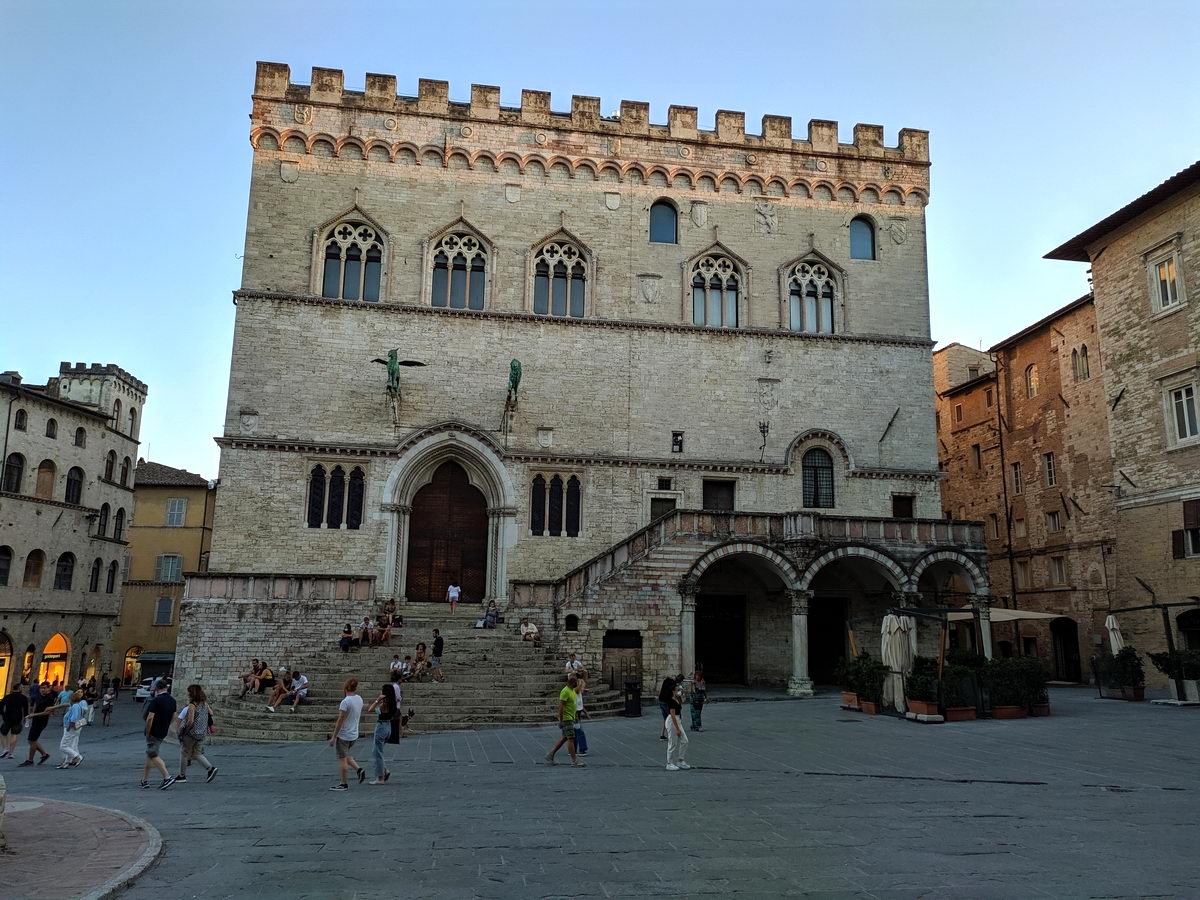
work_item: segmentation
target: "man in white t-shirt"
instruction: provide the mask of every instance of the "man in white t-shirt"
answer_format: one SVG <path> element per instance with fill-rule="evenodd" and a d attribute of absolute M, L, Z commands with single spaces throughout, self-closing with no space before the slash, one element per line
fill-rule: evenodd
<path fill-rule="evenodd" d="M 582 661 L 578 659 L 575 653 L 571 653 L 564 667 L 564 674 L 571 674 L 579 672 L 583 667 Z"/>
<path fill-rule="evenodd" d="M 449 585 L 447 591 L 447 599 L 450 605 L 450 610 L 453 615 L 455 611 L 461 595 L 461 588 L 457 581 L 452 581 Z"/>
<path fill-rule="evenodd" d="M 357 774 L 360 785 L 365 779 L 366 772 L 349 753 L 359 734 L 359 723 L 363 707 L 362 697 L 357 694 L 358 680 L 351 677 L 345 684 L 344 689 L 345 696 L 339 705 L 339 714 L 329 741 L 330 745 L 335 746 L 339 763 L 340 783 L 332 787 L 333 791 L 348 791 L 348 772 L 351 767 Z"/>
<path fill-rule="evenodd" d="M 538 627 L 527 618 L 522 618 L 520 626 L 520 632 L 523 641 L 536 642 L 540 641 L 540 635 Z"/>

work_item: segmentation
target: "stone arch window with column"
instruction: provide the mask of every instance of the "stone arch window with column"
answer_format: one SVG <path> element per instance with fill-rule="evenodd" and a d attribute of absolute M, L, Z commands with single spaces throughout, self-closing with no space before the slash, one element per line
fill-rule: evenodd
<path fill-rule="evenodd" d="M 496 256 L 493 242 L 462 216 L 422 241 L 422 271 L 421 304 L 437 308 L 484 310 L 492 304 Z"/>
<path fill-rule="evenodd" d="M 507 555 L 517 538 L 517 489 L 502 459 L 502 451 L 485 433 L 463 423 L 446 423 L 419 432 L 404 444 L 384 486 L 382 509 L 388 520 L 388 544 L 381 592 L 402 603 L 416 600 L 408 594 L 414 587 L 430 600 L 445 592 L 445 585 L 428 583 L 432 579 L 454 577 L 454 562 L 433 568 L 425 551 L 429 528 L 444 529 L 460 564 L 472 572 L 479 570 L 477 596 L 472 596 L 468 585 L 462 584 L 468 601 L 485 603 L 491 599 L 503 606 L 507 597 Z"/>
<path fill-rule="evenodd" d="M 594 298 L 598 261 L 597 254 L 565 227 L 561 227 L 534 244 L 526 255 L 524 312 L 560 318 L 587 318 L 594 316 Z"/>
<path fill-rule="evenodd" d="M 682 275 L 681 320 L 694 326 L 731 329 L 751 327 L 750 300 L 752 288 L 752 268 L 749 263 L 718 241 L 682 263 Z"/>
<path fill-rule="evenodd" d="M 840 333 L 846 331 L 846 298 L 847 276 L 846 271 L 817 250 L 812 249 L 778 268 L 780 307 L 779 328 L 796 332 L 816 334 Z"/>
<path fill-rule="evenodd" d="M 312 235 L 310 278 L 310 293 L 328 298 L 372 302 L 386 301 L 390 267 L 391 245 L 386 232 L 377 221 L 355 204 L 315 228 Z"/>

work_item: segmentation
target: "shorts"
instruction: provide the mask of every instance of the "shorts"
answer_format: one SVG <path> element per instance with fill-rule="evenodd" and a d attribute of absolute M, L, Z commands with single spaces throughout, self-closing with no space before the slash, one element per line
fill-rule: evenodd
<path fill-rule="evenodd" d="M 442 658 L 439 656 L 431 657 L 430 664 L 430 668 L 441 668 L 441 664 Z"/>
<path fill-rule="evenodd" d="M 31 723 L 28 738 L 30 743 L 36 742 L 47 726 L 48 722 L 48 717 L 39 717 Z"/>
<path fill-rule="evenodd" d="M 348 757 L 355 740 L 345 740 L 338 737 L 335 742 L 335 746 L 338 759 L 344 759 Z"/>
<path fill-rule="evenodd" d="M 157 758 L 163 738 L 146 737 L 146 756 L 151 759 Z"/>
<path fill-rule="evenodd" d="M 260 688 L 274 687 L 276 684 L 276 680 L 273 678 L 265 678 L 260 680 Z"/>
<path fill-rule="evenodd" d="M 288 691 L 284 698 L 285 702 L 294 703 L 298 701 L 302 701 L 305 699 L 305 695 L 295 691 Z"/>
<path fill-rule="evenodd" d="M 576 724 L 573 720 L 570 720 L 561 722 L 561 727 L 562 737 L 567 740 L 574 740 L 575 736 Z"/>
<path fill-rule="evenodd" d="M 0 722 L 0 735 L 6 736 L 11 735 L 16 736 L 21 734 L 23 726 L 22 720 L 12 721 L 4 720 Z"/>

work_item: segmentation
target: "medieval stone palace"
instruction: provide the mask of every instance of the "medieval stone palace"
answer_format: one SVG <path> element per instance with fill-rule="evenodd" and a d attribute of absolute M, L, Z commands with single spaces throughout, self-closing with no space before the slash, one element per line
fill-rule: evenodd
<path fill-rule="evenodd" d="M 891 605 L 987 603 L 982 527 L 939 519 L 924 215 L 929 185 L 928 133 L 904 128 L 893 148 L 878 125 L 855 125 L 852 143 L 840 143 L 837 122 L 814 120 L 797 140 L 789 117 L 763 116 L 760 134 L 747 134 L 743 112 L 717 111 L 714 130 L 702 130 L 696 108 L 671 106 L 664 125 L 652 124 L 648 103 L 625 101 L 609 116 L 595 97 L 574 96 L 568 112 L 552 111 L 549 93 L 525 89 L 519 107 L 504 106 L 497 87 L 473 85 L 468 103 L 451 100 L 446 82 L 421 80 L 416 97 L 398 96 L 396 77 L 367 74 L 364 91 L 345 89 L 341 70 L 313 69 L 310 85 L 293 84 L 287 65 L 259 63 L 248 135 L 254 149 L 242 284 L 239 291 L 210 571 L 189 579 L 177 676 L 225 679 L 253 655 L 291 656 L 331 644 L 342 625 L 382 609 L 444 602 L 449 584 L 459 583 L 469 615 L 496 599 L 508 626 L 527 615 L 554 641 L 612 677 L 639 670 L 648 679 L 703 663 L 709 681 L 786 685 L 801 695 L 829 678 L 852 642 L 878 653 L 880 618 Z"/>

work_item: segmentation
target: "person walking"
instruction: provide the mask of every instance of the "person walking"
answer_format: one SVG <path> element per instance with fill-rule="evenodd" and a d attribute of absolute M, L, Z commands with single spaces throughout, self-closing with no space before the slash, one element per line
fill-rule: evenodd
<path fill-rule="evenodd" d="M 577 756 L 588 756 L 588 741 L 581 722 L 586 716 L 584 695 L 587 689 L 587 670 L 580 670 L 576 676 L 577 682 L 575 690 L 576 700 L 575 739 Z"/>
<path fill-rule="evenodd" d="M 146 789 L 150 787 L 149 774 L 152 767 L 157 769 L 163 777 L 158 789 L 165 790 L 175 783 L 176 777 L 171 775 L 160 755 L 161 743 L 167 736 L 176 714 L 177 704 L 169 692 L 165 680 L 159 677 L 152 682 L 153 696 L 147 700 L 143 712 L 145 721 L 144 730 L 146 741 L 145 759 L 140 787 Z"/>
<path fill-rule="evenodd" d="M 102 724 L 106 726 L 110 725 L 110 721 L 113 709 L 116 699 L 116 690 L 110 685 L 105 688 L 101 703 L 102 713 Z"/>
<path fill-rule="evenodd" d="M 450 611 L 452 615 L 455 611 L 461 595 L 461 588 L 456 579 L 449 584 L 447 591 L 447 600 L 450 606 Z"/>
<path fill-rule="evenodd" d="M 339 706 L 339 713 L 328 743 L 335 747 L 339 764 L 340 782 L 329 789 L 335 791 L 348 791 L 348 772 L 351 767 L 356 773 L 360 784 L 365 780 L 366 772 L 350 754 L 353 745 L 359 736 L 359 723 L 363 708 L 363 698 L 357 694 L 358 681 L 355 677 L 345 681 L 343 698 Z"/>
<path fill-rule="evenodd" d="M 21 685 L 13 685 L 9 693 L 0 702 L 0 746 L 4 747 L 0 755 L 0 759 L 11 758 L 17 746 L 30 705 L 29 699 Z"/>
<path fill-rule="evenodd" d="M 212 717 L 208 706 L 205 692 L 199 684 L 192 684 L 187 687 L 188 702 L 178 724 L 177 733 L 180 745 L 180 773 L 176 779 L 177 783 L 187 783 L 187 770 L 190 762 L 195 761 L 203 765 L 207 773 L 206 782 L 211 782 L 218 773 L 217 767 L 211 764 L 203 752 L 203 743 L 207 738 Z"/>
<path fill-rule="evenodd" d="M 693 674 L 692 691 L 690 700 L 691 720 L 691 730 L 695 732 L 702 732 L 702 710 L 707 698 L 706 685 L 702 669 L 697 668 Z"/>
<path fill-rule="evenodd" d="M 555 755 L 565 744 L 574 767 L 587 767 L 585 763 L 577 757 L 575 740 L 576 718 L 576 697 L 575 690 L 578 680 L 575 673 L 567 674 L 565 685 L 560 692 L 557 717 L 561 732 L 561 736 L 551 750 L 547 754 L 546 759 L 547 765 L 555 765 Z"/>
<path fill-rule="evenodd" d="M 688 738 L 683 728 L 681 719 L 682 705 L 682 692 L 676 687 L 668 704 L 668 720 L 666 724 L 668 735 L 667 760 L 666 770 L 670 771 L 689 770 L 690 766 L 686 761 L 686 756 L 688 745 Z"/>
<path fill-rule="evenodd" d="M 398 743 L 400 710 L 399 701 L 402 696 L 399 680 L 400 676 L 398 671 L 392 673 L 390 683 L 383 685 L 379 694 L 365 710 L 368 714 L 378 710 L 378 718 L 373 737 L 374 779 L 369 783 L 373 786 L 385 784 L 390 779 L 390 773 L 386 768 L 384 750 L 386 743 Z"/>
<path fill-rule="evenodd" d="M 75 768 L 83 762 L 83 757 L 78 750 L 81 730 L 88 724 L 87 717 L 88 705 L 85 699 L 85 691 L 81 689 L 71 693 L 70 704 L 64 714 L 63 723 L 63 732 L 60 744 L 63 758 L 57 769 Z"/>
<path fill-rule="evenodd" d="M 49 681 L 43 681 L 39 686 L 38 694 L 31 700 L 28 718 L 30 722 L 28 738 L 29 748 L 27 760 L 20 763 L 18 767 L 32 766 L 35 753 L 40 753 L 41 757 L 36 765 L 43 765 L 51 756 L 40 743 L 39 738 L 48 724 L 50 716 L 58 709 L 55 696 Z"/>
<path fill-rule="evenodd" d="M 435 628 L 432 633 L 434 638 L 433 643 L 432 654 L 430 662 L 430 674 L 434 683 L 441 683 L 445 681 L 445 677 L 442 671 L 442 657 L 444 649 L 444 640 L 440 634 L 440 630 Z"/>
<path fill-rule="evenodd" d="M 662 730 L 660 734 L 660 740 L 667 740 L 667 721 L 669 717 L 669 704 L 674 694 L 677 682 L 674 677 L 668 676 L 663 680 L 658 697 L 658 703 L 662 717 L 663 723 Z"/>

